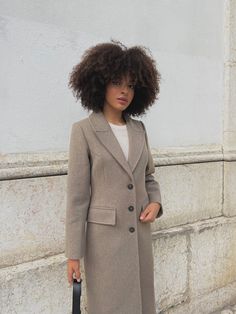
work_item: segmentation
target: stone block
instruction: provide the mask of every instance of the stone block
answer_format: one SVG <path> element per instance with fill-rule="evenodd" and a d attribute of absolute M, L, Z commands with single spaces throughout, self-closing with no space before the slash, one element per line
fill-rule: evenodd
<path fill-rule="evenodd" d="M 236 280 L 236 248 L 235 244 L 236 240 L 236 218 L 227 218 L 223 217 L 223 218 L 212 219 L 210 223 L 204 226 L 204 223 L 199 222 L 200 229 L 190 235 L 191 246 L 190 279 L 189 277 L 190 291 L 189 293 L 191 298 L 198 296 L 203 296 L 208 294 L 217 289 L 227 286 Z M 236 296 L 236 290 L 235 292 L 235 298 Z"/>
<path fill-rule="evenodd" d="M 0 219 L 1 223 L 0 234 L 0 238 L 4 240 L 0 244 L 0 266 L 5 267 L 9 265 L 13 265 L 43 257 L 64 252 L 64 234 L 65 212 L 65 202 L 66 176 L 48 176 L 50 177 L 28 178 L 30 179 L 2 181 L 0 183 L 0 194 L 1 204 Z"/>
<path fill-rule="evenodd" d="M 224 199 L 223 214 L 227 216 L 235 216 L 236 214 L 236 195 L 235 191 L 236 183 L 236 162 L 231 161 L 233 162 L 225 162 L 224 167 Z"/>
<path fill-rule="evenodd" d="M 0 270 L 0 280 L 1 284 L 0 301 L 2 313 L 13 314 L 17 313 L 18 314 L 69 314 L 71 313 L 72 295 L 72 289 L 69 285 L 67 279 L 65 257 L 62 255 L 52 257 L 30 262 L 15 266 L 5 268 Z"/>
<path fill-rule="evenodd" d="M 208 163 L 201 163 L 177 165 L 158 167 L 155 174 L 156 180 L 159 181 L 162 195 L 163 207 L 163 215 L 154 222 L 152 224 L 152 231 L 153 231 L 193 222 L 204 219 L 220 216 L 222 213 L 222 196 L 223 162 L 210 162 Z"/>
<path fill-rule="evenodd" d="M 174 305 L 184 301 L 186 299 L 187 281 L 187 262 L 188 264 L 187 255 L 187 244 L 186 235 L 182 234 L 176 234 L 173 236 L 167 233 L 165 236 L 157 237 L 154 236 L 153 242 L 154 264 L 155 287 L 156 297 L 156 308 L 165 308 L 171 305 Z"/>

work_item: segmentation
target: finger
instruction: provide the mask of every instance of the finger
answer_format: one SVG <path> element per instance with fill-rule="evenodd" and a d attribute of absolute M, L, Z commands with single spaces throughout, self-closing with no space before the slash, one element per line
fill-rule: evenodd
<path fill-rule="evenodd" d="M 154 217 L 153 212 L 150 212 L 148 216 L 145 217 L 147 218 L 149 222 L 153 222 L 155 219 L 155 215 Z"/>
<path fill-rule="evenodd" d="M 143 217 L 142 222 L 151 222 L 153 218 L 152 212 L 150 212 L 152 211 L 148 212 L 144 218 Z"/>
<path fill-rule="evenodd" d="M 69 267 L 71 268 L 68 267 L 67 275 L 68 277 L 68 281 L 70 285 L 72 284 L 73 280 L 73 268 Z"/>
<path fill-rule="evenodd" d="M 149 213 L 149 211 L 147 210 L 143 210 L 145 211 L 141 212 L 140 217 L 141 220 L 144 220 L 145 218 Z"/>
<path fill-rule="evenodd" d="M 75 275 L 75 279 L 76 277 L 77 281 L 80 281 L 81 277 L 81 275 L 80 270 L 76 270 Z"/>

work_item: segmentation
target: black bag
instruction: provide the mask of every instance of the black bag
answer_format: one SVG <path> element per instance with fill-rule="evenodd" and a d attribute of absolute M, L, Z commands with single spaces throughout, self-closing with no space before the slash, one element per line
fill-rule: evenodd
<path fill-rule="evenodd" d="M 81 277 L 79 282 L 77 282 L 77 279 L 73 278 L 73 295 L 72 310 L 72 314 L 81 314 L 80 303 L 81 294 L 82 286 L 82 281 Z"/>

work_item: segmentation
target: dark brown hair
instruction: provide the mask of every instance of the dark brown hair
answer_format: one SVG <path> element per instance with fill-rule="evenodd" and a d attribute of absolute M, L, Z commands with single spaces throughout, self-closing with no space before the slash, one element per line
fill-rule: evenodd
<path fill-rule="evenodd" d="M 137 116 L 143 114 L 158 98 L 161 75 L 157 69 L 156 64 L 148 49 L 142 46 L 135 46 L 128 48 L 121 43 L 112 39 L 111 43 L 100 43 L 86 50 L 80 63 L 73 67 L 69 80 L 69 86 L 73 91 L 73 93 L 77 100 L 80 99 L 83 107 L 88 110 L 92 110 L 96 112 L 102 111 L 104 103 L 106 87 L 110 81 L 123 78 L 121 76 L 128 74 L 135 85 L 133 100 L 123 113 L 130 115 Z"/>

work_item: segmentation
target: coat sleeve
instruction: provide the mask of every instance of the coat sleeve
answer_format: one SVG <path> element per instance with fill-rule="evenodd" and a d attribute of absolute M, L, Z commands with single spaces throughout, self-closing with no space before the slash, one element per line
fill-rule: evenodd
<path fill-rule="evenodd" d="M 161 206 L 156 218 L 158 218 L 163 215 L 163 209 L 159 182 L 156 181 L 154 175 L 153 175 L 155 172 L 155 168 L 152 155 L 151 152 L 148 139 L 146 128 L 143 122 L 141 121 L 140 121 L 144 129 L 145 133 L 145 137 L 146 143 L 148 150 L 148 162 L 146 168 L 145 181 L 147 193 L 148 193 L 150 202 L 158 202 Z"/>
<path fill-rule="evenodd" d="M 91 192 L 90 187 L 90 163 L 88 146 L 81 127 L 76 121 L 72 126 L 70 138 L 69 151 L 68 163 L 67 184 L 66 205 L 65 239 L 65 256 L 70 259 L 79 259 L 83 257 L 85 252 L 86 224 L 87 213 L 90 201 L 90 196 Z"/>

